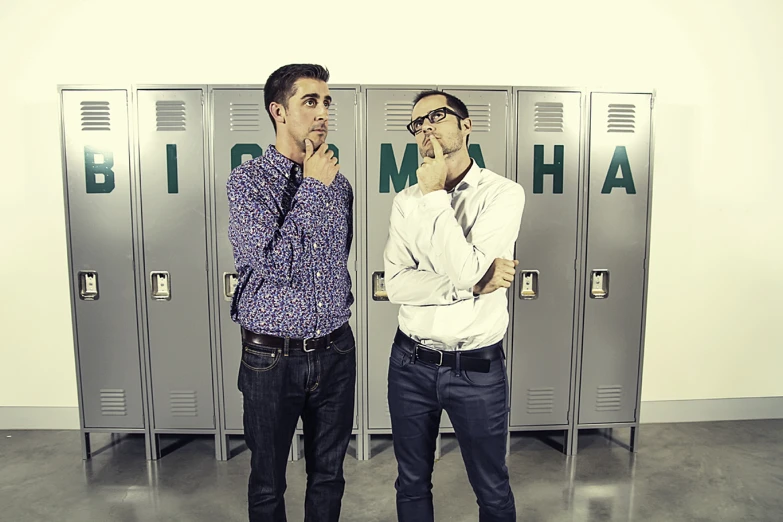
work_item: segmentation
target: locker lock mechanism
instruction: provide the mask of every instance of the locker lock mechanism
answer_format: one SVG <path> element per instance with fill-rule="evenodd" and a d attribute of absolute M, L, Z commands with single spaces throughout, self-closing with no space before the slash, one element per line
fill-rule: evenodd
<path fill-rule="evenodd" d="M 590 286 L 590 297 L 594 299 L 606 299 L 609 295 L 609 271 L 604 269 L 597 269 L 591 271 Z"/>
<path fill-rule="evenodd" d="M 538 288 L 539 270 L 522 270 L 520 273 L 521 288 L 519 297 L 524 300 L 532 300 L 538 298 Z"/>
<path fill-rule="evenodd" d="M 99 299 L 98 280 L 98 275 L 96 271 L 92 270 L 83 270 L 78 273 L 79 287 L 79 293 L 80 299 L 87 301 L 94 301 Z"/>
<path fill-rule="evenodd" d="M 232 299 L 238 283 L 238 277 L 237 273 L 229 272 L 225 272 L 223 275 L 224 290 L 223 294 L 226 301 L 231 301 Z"/>
<path fill-rule="evenodd" d="M 383 271 L 379 271 L 372 274 L 372 294 L 373 300 L 378 301 L 389 301 L 387 292 L 385 286 L 384 273 Z"/>
<path fill-rule="evenodd" d="M 152 299 L 158 301 L 167 301 L 171 299 L 171 291 L 170 276 L 168 272 L 164 271 L 152 271 L 150 274 L 151 281 Z"/>

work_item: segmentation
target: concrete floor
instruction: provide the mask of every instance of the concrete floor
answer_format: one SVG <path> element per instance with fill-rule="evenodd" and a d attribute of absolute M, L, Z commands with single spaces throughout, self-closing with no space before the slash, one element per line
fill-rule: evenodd
<path fill-rule="evenodd" d="M 571 460 L 551 447 L 540 435 L 512 435 L 509 463 L 520 522 L 590 521 L 732 521 L 783 521 L 783 420 L 641 426 L 640 450 L 635 456 L 597 431 L 580 435 L 580 454 Z M 217 521 L 246 521 L 246 484 L 250 456 L 245 450 L 226 463 L 214 460 L 213 439 L 206 436 L 178 440 L 182 445 L 155 464 L 145 461 L 143 439 L 134 436 L 122 438 L 86 463 L 80 459 L 79 432 L 68 431 L 0 432 L 0 520 L 11 522 L 46 521 L 78 522 Z M 393 483 L 397 469 L 389 437 L 373 441 L 373 459 L 362 463 L 349 456 L 345 464 L 347 483 L 342 522 L 396 521 Z M 477 521 L 477 507 L 465 473 L 455 438 L 443 439 L 443 454 L 434 471 L 436 521 Z M 304 460 L 289 464 L 287 506 L 290 522 L 303 520 Z M 109 435 L 94 436 L 93 450 L 109 443 Z M 627 439 L 627 430 L 616 430 L 613 436 Z M 241 447 L 241 438 L 233 442 Z"/>

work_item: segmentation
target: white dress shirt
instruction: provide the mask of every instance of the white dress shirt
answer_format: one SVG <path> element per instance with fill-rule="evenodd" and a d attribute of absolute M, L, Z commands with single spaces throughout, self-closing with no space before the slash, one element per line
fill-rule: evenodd
<path fill-rule="evenodd" d="M 523 187 L 487 169 L 480 168 L 472 159 L 472 164 L 463 180 L 450 192 L 440 190 L 423 195 L 418 184 L 405 189 L 395 197 L 391 214 L 389 236 L 384 253 L 385 285 L 390 302 L 401 305 L 398 318 L 400 329 L 414 340 L 440 349 L 467 350 L 484 347 L 502 340 L 509 324 L 506 288 L 475 297 L 471 289 L 482 278 L 496 258 L 512 259 L 525 203 L 525 193 Z"/>

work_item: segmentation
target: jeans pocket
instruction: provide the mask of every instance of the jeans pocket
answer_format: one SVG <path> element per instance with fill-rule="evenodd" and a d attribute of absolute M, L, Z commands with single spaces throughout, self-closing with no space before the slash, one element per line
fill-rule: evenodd
<path fill-rule="evenodd" d="M 277 348 L 253 345 L 243 344 L 241 361 L 242 365 L 251 370 L 257 372 L 262 372 L 271 370 L 278 364 L 281 354 L 281 350 Z"/>
<path fill-rule="evenodd" d="M 485 387 L 497 386 L 506 382 L 506 373 L 504 364 L 501 359 L 491 360 L 489 371 L 485 373 L 473 371 L 463 370 L 462 373 L 466 381 L 474 386 Z M 462 359 L 464 362 L 465 358 Z"/>
<path fill-rule="evenodd" d="M 356 344 L 352 336 L 345 335 L 341 338 L 331 342 L 332 347 L 337 353 L 342 354 L 347 354 L 352 352 L 356 349 Z"/>

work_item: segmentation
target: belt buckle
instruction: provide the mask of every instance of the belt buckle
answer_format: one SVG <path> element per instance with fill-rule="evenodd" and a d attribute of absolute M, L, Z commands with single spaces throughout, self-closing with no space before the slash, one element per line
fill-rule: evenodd
<path fill-rule="evenodd" d="M 313 352 L 317 349 L 313 348 L 308 350 L 307 347 L 307 342 L 316 338 L 310 337 L 312 338 L 304 338 L 303 341 L 303 351 L 307 353 Z"/>
<path fill-rule="evenodd" d="M 419 347 L 422 347 L 428 350 L 437 352 L 440 356 L 440 360 L 436 363 L 431 363 L 436 365 L 437 367 L 441 367 L 443 362 L 443 351 L 441 350 L 435 349 L 423 344 L 417 342 L 416 345 L 416 351 L 417 353 Z"/>

